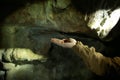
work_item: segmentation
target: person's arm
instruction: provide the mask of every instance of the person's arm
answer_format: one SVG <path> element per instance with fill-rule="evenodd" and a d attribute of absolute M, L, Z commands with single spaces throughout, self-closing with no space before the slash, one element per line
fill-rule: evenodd
<path fill-rule="evenodd" d="M 109 74 L 113 72 L 117 74 L 118 73 L 119 75 L 120 71 L 120 57 L 117 57 L 111 58 L 103 56 L 101 53 L 97 52 L 96 52 L 94 47 L 89 48 L 87 45 L 83 45 L 82 42 L 78 41 L 75 46 L 72 47 L 72 48 L 76 53 L 76 54 L 82 58 L 84 62 L 91 71 L 92 71 L 98 75 L 100 75 Z"/>
<path fill-rule="evenodd" d="M 83 45 L 82 42 L 78 41 L 74 47 L 71 48 L 75 51 L 76 54 L 82 58 L 84 62 L 90 70 L 99 75 L 101 75 L 105 73 L 107 68 L 106 69 L 107 65 L 107 61 L 109 61 L 109 57 L 107 60 L 101 53 L 96 52 L 95 49 L 96 48 L 91 47 L 90 49 L 87 45 Z"/>
<path fill-rule="evenodd" d="M 82 42 L 78 41 L 77 41 L 74 39 L 69 39 L 68 41 L 64 39 L 60 40 L 61 39 L 55 39 L 55 38 L 51 40 L 52 42 L 60 46 L 68 48 L 72 48 L 78 56 L 80 56 L 83 60 L 86 65 L 90 70 L 98 75 L 103 75 L 111 73 L 109 72 L 119 73 L 118 69 L 119 71 L 120 69 L 120 57 L 111 58 L 103 56 L 101 53 L 97 52 L 96 52 L 94 47 L 89 48 L 87 45 L 82 44 Z M 66 41 L 68 42 L 65 42 Z"/>

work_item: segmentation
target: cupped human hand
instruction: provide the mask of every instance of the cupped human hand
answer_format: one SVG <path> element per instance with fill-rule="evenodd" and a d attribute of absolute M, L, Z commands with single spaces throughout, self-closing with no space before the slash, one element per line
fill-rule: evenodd
<path fill-rule="evenodd" d="M 72 48 L 75 44 L 76 46 L 76 42 L 78 42 L 74 39 L 73 38 L 65 39 L 52 38 L 51 37 L 51 42 L 58 45 L 59 46 L 66 48 Z"/>

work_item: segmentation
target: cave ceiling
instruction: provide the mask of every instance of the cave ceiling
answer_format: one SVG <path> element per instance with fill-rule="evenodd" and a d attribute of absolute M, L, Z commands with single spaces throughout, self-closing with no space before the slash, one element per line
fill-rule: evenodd
<path fill-rule="evenodd" d="M 17 0 L 12 0 L 14 1 L 1 1 L 3 2 L 1 6 L 3 11 L 1 14 L 3 14 L 3 16 L 0 16 L 3 23 L 1 23 L 6 25 L 4 26 L 8 26 L 6 24 L 22 25 L 24 25 L 38 27 L 38 26 L 52 29 L 54 30 L 69 33 L 67 32 L 81 33 L 90 36 L 94 37 L 98 37 L 102 39 L 106 37 L 112 29 L 118 23 L 120 15 L 116 15 L 120 13 L 119 5 L 120 1 L 118 0 L 112 1 L 114 0 L 103 0 L 99 1 L 95 0 L 75 0 L 77 1 L 71 0 L 37 0 L 33 1 L 27 0 L 26 1 L 22 0 L 21 1 Z"/>

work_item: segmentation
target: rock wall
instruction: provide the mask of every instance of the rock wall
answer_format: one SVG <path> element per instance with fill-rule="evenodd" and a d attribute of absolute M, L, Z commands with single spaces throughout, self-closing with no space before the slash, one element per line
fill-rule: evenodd
<path fill-rule="evenodd" d="M 89 5 L 89 0 L 81 0 L 82 2 L 81 3 L 73 0 L 37 0 L 33 1 L 29 0 L 23 1 L 25 0 L 16 0 L 8 1 L 4 0 L 1 4 L 0 27 L 0 60 L 0 80 L 28 80 L 26 79 L 33 80 L 67 80 L 65 79 L 74 80 L 100 80 L 105 78 L 103 77 L 98 76 L 89 70 L 88 70 L 82 61 L 79 57 L 75 55 L 73 51 L 69 49 L 62 48 L 56 45 L 51 43 L 50 40 L 52 37 L 63 38 L 67 38 L 71 37 L 81 41 L 85 44 L 89 45 L 90 46 L 94 46 L 98 52 L 105 52 L 107 47 L 99 38 L 96 31 L 90 29 L 87 24 L 89 21 L 89 15 L 93 14 L 93 11 L 97 10 L 99 6 L 98 4 L 95 9 L 89 11 L 87 7 L 93 8 L 93 7 Z M 98 2 L 94 0 L 90 3 L 94 4 Z M 88 4 L 88 7 L 85 5 L 82 4 Z M 79 8 L 78 5 L 82 5 Z M 107 8 L 111 6 L 110 4 Z"/>
<path fill-rule="evenodd" d="M 74 34 L 60 33 L 56 31 L 52 31 L 49 29 L 42 28 L 38 27 L 30 27 L 22 26 L 16 27 L 10 26 L 8 27 L 4 27 L 0 29 L 4 32 L 2 40 L 3 39 L 1 46 L 2 44 L 0 52 L 1 56 L 1 64 L 3 67 L 2 66 L 1 71 L 5 71 L 6 72 L 2 74 L 2 72 L 1 73 L 1 80 L 27 80 L 25 79 L 34 80 L 41 80 L 39 79 L 46 80 L 62 80 L 71 79 L 80 80 L 78 79 L 86 80 L 90 79 L 92 80 L 96 80 L 96 75 L 87 69 L 86 67 L 80 58 L 77 56 L 75 54 L 71 49 L 66 49 L 58 46 L 49 42 L 52 37 L 63 38 L 67 38 L 71 37 L 81 41 L 85 44 L 96 47 L 96 50 L 100 52 L 104 51 L 105 47 L 101 42 L 94 39 L 89 38 L 79 34 Z M 100 44 L 99 45 L 99 46 L 96 45 Z"/>

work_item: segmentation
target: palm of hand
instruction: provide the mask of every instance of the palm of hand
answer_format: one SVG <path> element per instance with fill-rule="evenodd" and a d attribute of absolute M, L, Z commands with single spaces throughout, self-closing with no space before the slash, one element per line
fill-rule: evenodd
<path fill-rule="evenodd" d="M 51 42 L 58 45 L 62 47 L 69 48 L 71 48 L 75 45 L 77 41 L 76 40 L 72 38 L 66 39 L 61 39 L 53 38 L 52 37 Z"/>

